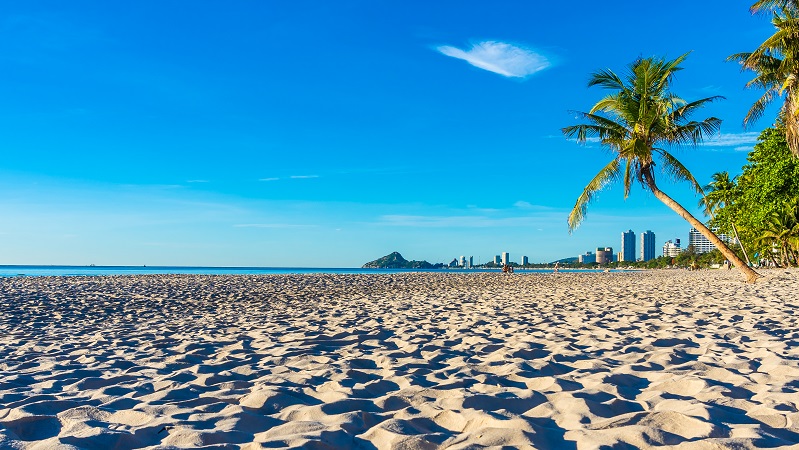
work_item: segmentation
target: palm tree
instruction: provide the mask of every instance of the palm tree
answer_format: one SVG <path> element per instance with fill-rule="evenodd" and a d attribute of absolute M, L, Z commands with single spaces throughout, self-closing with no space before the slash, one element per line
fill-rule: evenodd
<path fill-rule="evenodd" d="M 783 266 L 788 267 L 791 263 L 798 264 L 797 255 L 799 251 L 799 209 L 795 204 L 787 206 L 783 211 L 775 211 L 768 219 L 763 230 L 761 235 L 758 239 L 758 243 L 765 246 L 770 249 L 779 249 L 781 262 Z"/>
<path fill-rule="evenodd" d="M 736 195 L 735 190 L 736 188 L 735 179 L 731 180 L 727 171 L 712 174 L 712 182 L 703 188 L 705 195 L 700 199 L 699 203 L 700 207 L 704 207 L 706 214 L 712 218 L 717 211 L 724 207 L 732 204 Z M 730 219 L 729 221 L 736 240 L 740 246 L 747 264 L 751 266 L 751 263 L 743 243 L 740 239 L 734 220 Z"/>
<path fill-rule="evenodd" d="M 610 182 L 622 178 L 625 198 L 629 195 L 634 180 L 682 217 L 713 243 L 727 259 L 734 263 L 750 283 L 760 277 L 700 221 L 693 217 L 685 208 L 659 189 L 655 180 L 655 157 L 661 163 L 665 172 L 677 180 L 687 181 L 700 194 L 702 189 L 693 176 L 678 160 L 663 147 L 700 143 L 704 136 L 718 132 L 721 121 L 713 116 L 698 122 L 690 118 L 698 109 L 721 97 L 710 97 L 688 103 L 669 91 L 674 73 L 682 69 L 678 66 L 688 56 L 685 54 L 671 61 L 654 58 L 639 58 L 631 64 L 623 78 L 609 69 L 592 74 L 588 85 L 608 89 L 613 92 L 598 101 L 589 112 L 577 113 L 589 123 L 566 127 L 561 130 L 567 138 L 576 138 L 578 142 L 585 143 L 589 137 L 597 139 L 616 156 L 589 183 L 577 200 L 568 218 L 569 230 L 573 231 L 585 217 L 587 206 L 600 190 Z"/>
<path fill-rule="evenodd" d="M 784 98 L 779 114 L 779 120 L 783 123 L 789 148 L 794 155 L 799 157 L 799 0 L 759 0 L 751 8 L 754 12 L 769 10 L 774 11 L 772 22 L 776 29 L 775 33 L 752 52 L 739 53 L 729 56 L 727 61 L 738 61 L 743 69 L 755 72 L 756 76 L 746 84 L 746 88 L 758 88 L 766 91 L 753 105 L 744 118 L 744 126 L 749 127 L 761 117 L 769 104 L 778 98 Z"/>

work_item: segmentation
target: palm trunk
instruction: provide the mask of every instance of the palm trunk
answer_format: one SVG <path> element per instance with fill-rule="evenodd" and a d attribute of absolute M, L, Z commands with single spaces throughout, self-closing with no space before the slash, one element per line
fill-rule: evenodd
<path fill-rule="evenodd" d="M 770 257 L 773 264 L 774 268 L 776 268 L 780 267 L 774 255 L 773 251 L 771 252 L 770 253 Z"/>
<path fill-rule="evenodd" d="M 710 230 L 701 222 L 694 217 L 683 207 L 658 188 L 651 173 L 645 170 L 642 174 L 647 186 L 652 192 L 655 197 L 683 218 L 711 242 L 712 242 L 728 261 L 734 264 L 737 269 L 745 276 L 746 282 L 750 283 L 754 282 L 761 276 L 751 268 L 729 248 Z"/>
<path fill-rule="evenodd" d="M 730 224 L 734 233 L 735 238 L 737 242 L 738 242 L 748 266 L 751 266 L 751 262 L 745 249 L 743 244 L 739 237 L 738 233 L 733 221 L 731 220 L 730 219 Z"/>
<path fill-rule="evenodd" d="M 787 144 L 791 152 L 795 157 L 799 158 L 799 105 L 794 97 L 796 94 L 793 89 L 790 89 L 786 97 L 782 117 L 785 127 L 785 132 Z"/>

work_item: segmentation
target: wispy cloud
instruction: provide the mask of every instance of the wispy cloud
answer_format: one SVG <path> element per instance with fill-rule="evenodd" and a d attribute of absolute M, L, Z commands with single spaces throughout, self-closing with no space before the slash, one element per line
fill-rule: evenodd
<path fill-rule="evenodd" d="M 517 208 L 525 209 L 529 209 L 534 207 L 534 205 L 526 201 L 520 201 L 522 200 L 515 202 L 513 206 Z"/>
<path fill-rule="evenodd" d="M 734 134 L 726 133 L 722 133 L 712 138 L 705 141 L 702 145 L 706 147 L 733 147 L 737 150 L 744 145 L 749 145 L 748 149 L 755 145 L 760 134 L 760 132 L 745 132 L 743 133 L 738 133 Z"/>
<path fill-rule="evenodd" d="M 536 216 L 510 217 L 497 217 L 458 215 L 448 216 L 408 215 L 384 215 L 379 217 L 377 224 L 387 226 L 422 228 L 477 228 L 500 227 L 532 227 L 539 226 L 544 223 L 551 223 L 553 219 L 564 220 L 565 215 L 561 212 L 551 212 L 546 214 L 540 214 Z"/>
<path fill-rule="evenodd" d="M 751 146 L 743 146 L 735 147 L 734 150 L 737 151 L 748 152 L 753 150 L 753 146 L 749 145 Z"/>
<path fill-rule="evenodd" d="M 717 94 L 722 91 L 722 87 L 717 85 L 708 85 L 698 89 L 701 92 L 711 94 Z"/>
<path fill-rule="evenodd" d="M 463 60 L 476 67 L 508 77 L 524 78 L 552 66 L 546 57 L 530 49 L 498 41 L 484 41 L 472 45 L 470 49 L 464 50 L 448 45 L 438 46 L 436 50 L 447 56 Z"/>
<path fill-rule="evenodd" d="M 278 223 L 252 223 L 248 224 L 236 224 L 232 227 L 239 228 L 259 228 L 282 229 L 312 228 L 316 226 L 314 225 L 296 224 Z"/>
<path fill-rule="evenodd" d="M 260 178 L 259 181 L 265 182 L 278 181 L 284 179 L 295 179 L 293 180 L 302 179 L 310 179 L 319 178 L 319 175 L 293 175 L 286 178 L 272 177 L 264 178 Z"/>
<path fill-rule="evenodd" d="M 198 179 L 194 179 L 192 180 L 188 180 L 185 182 L 190 183 L 207 183 L 210 181 L 208 180 Z"/>

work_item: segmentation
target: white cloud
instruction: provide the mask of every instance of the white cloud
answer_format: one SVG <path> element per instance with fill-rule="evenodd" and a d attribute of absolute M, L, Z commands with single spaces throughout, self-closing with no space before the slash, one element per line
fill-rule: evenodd
<path fill-rule="evenodd" d="M 319 178 L 319 176 L 317 175 L 296 175 L 294 176 L 290 176 L 291 179 L 308 179 Z"/>
<path fill-rule="evenodd" d="M 383 215 L 378 218 L 377 225 L 401 227 L 426 228 L 477 228 L 500 227 L 523 227 L 528 228 L 539 226 L 543 223 L 550 223 L 554 220 L 561 220 L 565 223 L 565 214 L 561 212 L 552 212 L 545 214 L 539 214 L 534 217 L 530 216 L 518 217 L 495 217 L 462 215 L 448 216 L 402 215 Z"/>
<path fill-rule="evenodd" d="M 281 223 L 251 223 L 249 224 L 236 224 L 232 227 L 239 228 L 268 228 L 275 229 L 298 228 L 312 228 L 316 225 L 291 224 Z"/>
<path fill-rule="evenodd" d="M 527 209 L 531 208 L 534 206 L 532 204 L 526 201 L 521 201 L 521 200 L 514 203 L 514 206 L 518 208 Z"/>
<path fill-rule="evenodd" d="M 753 146 L 740 146 L 733 149 L 736 151 L 749 152 L 753 150 Z"/>
<path fill-rule="evenodd" d="M 192 180 L 188 180 L 185 182 L 190 183 L 207 183 L 210 181 L 206 180 L 199 179 L 196 179 Z"/>
<path fill-rule="evenodd" d="M 496 41 L 485 41 L 472 45 L 470 49 L 464 51 L 458 48 L 446 45 L 437 47 L 436 50 L 447 56 L 463 60 L 476 67 L 508 77 L 524 78 L 549 67 L 551 63 L 542 55 L 531 50 L 510 44 Z"/>
<path fill-rule="evenodd" d="M 259 181 L 266 182 L 274 181 L 278 181 L 280 178 L 275 177 L 271 177 L 269 178 L 263 178 L 259 179 Z"/>
<path fill-rule="evenodd" d="M 718 135 L 704 141 L 702 145 L 708 147 L 735 147 L 736 150 L 745 145 L 749 145 L 748 149 L 755 145 L 760 134 L 760 132 L 746 132 L 742 133 L 733 134 L 725 133 L 721 133 Z"/>

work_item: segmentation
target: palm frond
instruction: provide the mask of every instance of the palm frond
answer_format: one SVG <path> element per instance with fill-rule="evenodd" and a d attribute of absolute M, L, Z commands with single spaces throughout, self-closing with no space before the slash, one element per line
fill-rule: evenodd
<path fill-rule="evenodd" d="M 603 168 L 589 183 L 578 198 L 573 209 L 569 215 L 568 220 L 568 227 L 570 233 L 579 226 L 585 216 L 588 204 L 593 200 L 598 192 L 608 184 L 616 180 L 619 175 L 620 168 L 618 159 L 613 159 L 610 163 Z"/>
<path fill-rule="evenodd" d="M 770 90 L 764 93 L 752 106 L 743 120 L 743 124 L 745 128 L 751 127 L 756 121 L 760 119 L 765 112 L 768 106 L 775 98 L 775 93 Z"/>
<path fill-rule="evenodd" d="M 663 170 L 676 181 L 684 181 L 688 182 L 697 194 L 704 196 L 704 190 L 687 168 L 675 157 L 668 152 L 662 149 L 655 149 L 661 156 L 663 164 Z"/>
<path fill-rule="evenodd" d="M 706 137 L 711 136 L 718 132 L 720 129 L 722 121 L 714 117 L 710 117 L 700 121 L 692 121 L 672 128 L 670 134 L 666 136 L 666 141 L 673 145 L 690 145 L 695 146 L 703 142 Z"/>
<path fill-rule="evenodd" d="M 610 119 L 594 114 L 582 112 L 572 112 L 577 114 L 584 119 L 588 120 L 591 124 L 584 124 L 565 127 L 561 130 L 565 137 L 570 138 L 576 138 L 579 143 L 585 143 L 588 138 L 597 137 L 603 141 L 610 139 L 620 139 L 627 133 L 627 129 Z"/>
<path fill-rule="evenodd" d="M 799 8 L 799 3 L 795 0 L 757 0 L 750 8 L 750 12 L 754 14 L 757 13 L 762 13 L 773 12 L 792 8 L 796 9 Z"/>
<path fill-rule="evenodd" d="M 592 74 L 587 87 L 599 86 L 607 89 L 622 90 L 624 89 L 624 83 L 614 72 L 608 69 L 604 69 Z"/>
<path fill-rule="evenodd" d="M 624 176 L 623 180 L 624 194 L 625 201 L 629 196 L 630 191 L 632 182 L 632 160 L 628 158 L 625 162 Z"/>
<path fill-rule="evenodd" d="M 712 96 L 684 104 L 672 110 L 672 111 L 669 115 L 669 119 L 674 122 L 681 120 L 686 120 L 695 112 L 700 108 L 704 107 L 705 105 L 716 101 L 726 99 L 722 96 Z"/>

